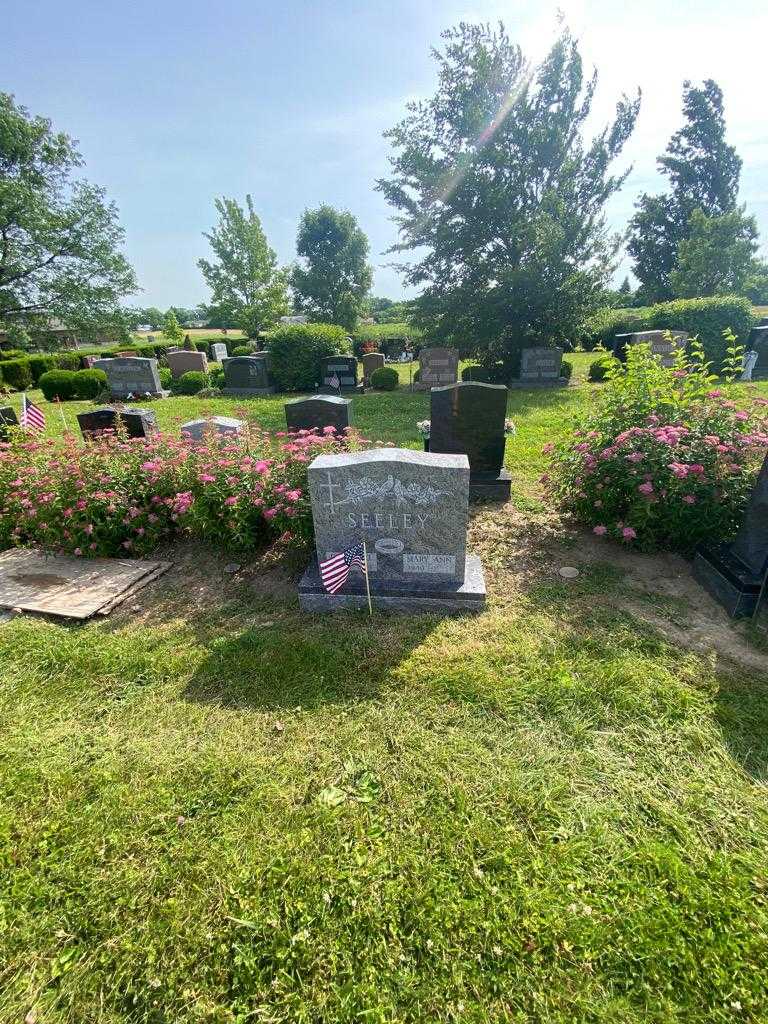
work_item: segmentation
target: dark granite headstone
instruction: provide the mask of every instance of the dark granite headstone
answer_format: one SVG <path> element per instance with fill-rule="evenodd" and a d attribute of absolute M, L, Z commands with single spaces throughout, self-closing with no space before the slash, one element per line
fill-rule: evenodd
<path fill-rule="evenodd" d="M 457 382 L 459 355 L 458 350 L 449 348 L 422 348 L 419 354 L 419 381 L 414 384 L 415 390 L 429 390 L 434 387 L 450 385 Z"/>
<path fill-rule="evenodd" d="M 95 360 L 93 366 L 106 372 L 112 397 L 122 399 L 132 395 L 137 398 L 147 394 L 156 397 L 164 397 L 168 393 L 161 388 L 156 359 L 136 357 L 120 357 Z"/>
<path fill-rule="evenodd" d="M 317 562 L 327 560 L 365 541 L 372 603 L 380 608 L 406 611 L 447 612 L 480 611 L 485 603 L 485 587 L 480 559 L 466 552 L 468 512 L 469 465 L 465 455 L 423 453 L 407 449 L 381 449 L 319 456 L 309 465 L 308 474 L 317 558 L 312 561 L 299 586 L 300 607 L 315 612 L 367 607 L 365 579 L 356 567 L 335 595 L 327 592 L 323 586 Z"/>
<path fill-rule="evenodd" d="M 732 617 L 751 615 L 754 611 L 764 576 L 768 568 L 768 456 L 766 456 L 745 512 L 744 519 L 733 543 L 713 548 L 702 548 L 695 555 L 693 570 L 695 579 L 722 604 Z"/>
<path fill-rule="evenodd" d="M 751 376 L 752 380 L 763 379 L 768 379 L 768 325 L 764 326 L 759 326 L 751 330 L 747 344 L 745 349 L 757 352 L 757 360 L 753 368 Z"/>
<path fill-rule="evenodd" d="M 15 410 L 9 406 L 4 406 L 0 408 L 0 442 L 8 441 L 10 434 L 9 427 L 17 427 L 19 423 Z"/>
<path fill-rule="evenodd" d="M 339 434 L 352 424 L 352 401 L 332 395 L 316 395 L 311 397 L 297 399 L 286 403 L 284 407 L 287 426 L 290 431 L 307 430 L 321 430 L 328 425 L 334 427 Z"/>
<path fill-rule="evenodd" d="M 433 388 L 431 392 L 431 418 L 429 450 L 436 453 L 462 453 L 468 455 L 470 470 L 470 500 L 483 498 L 506 501 L 510 496 L 510 476 L 503 466 L 505 450 L 505 425 L 508 391 L 506 386 L 475 382 L 464 382 L 445 387 Z"/>
<path fill-rule="evenodd" d="M 155 413 L 149 409 L 134 407 L 119 409 L 108 407 L 104 407 L 77 414 L 77 420 L 84 438 L 99 434 L 107 430 L 116 431 L 120 419 L 129 438 L 141 438 L 148 437 L 158 431 Z"/>
<path fill-rule="evenodd" d="M 265 395 L 275 393 L 275 388 L 270 371 L 271 361 L 268 353 L 262 352 L 247 356 L 237 356 L 228 358 L 223 361 L 225 384 L 223 391 L 223 395 L 242 397 Z"/>
<path fill-rule="evenodd" d="M 321 390 L 326 393 L 335 394 L 359 390 L 360 385 L 357 377 L 358 368 L 357 359 L 353 356 L 341 356 L 321 358 Z M 334 384 L 338 380 L 338 387 Z"/>

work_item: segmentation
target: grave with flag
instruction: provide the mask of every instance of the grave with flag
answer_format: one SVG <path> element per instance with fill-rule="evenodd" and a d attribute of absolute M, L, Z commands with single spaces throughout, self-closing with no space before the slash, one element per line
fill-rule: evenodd
<path fill-rule="evenodd" d="M 40 432 L 44 430 L 46 423 L 44 414 L 41 409 L 37 406 L 24 394 L 22 397 L 21 418 L 20 424 L 22 428 Z"/>

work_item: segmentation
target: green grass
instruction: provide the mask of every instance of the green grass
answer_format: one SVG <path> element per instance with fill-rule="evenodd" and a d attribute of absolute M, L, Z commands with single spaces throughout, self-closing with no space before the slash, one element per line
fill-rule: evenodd
<path fill-rule="evenodd" d="M 31 1010 L 40 1024 L 450 1022 L 722 1022 L 768 1020 L 768 810 L 768 677 L 669 643 L 622 608 L 626 583 L 618 565 L 597 563 L 566 584 L 545 565 L 525 579 L 510 565 L 510 546 L 534 547 L 536 526 L 518 512 L 484 510 L 472 524 L 474 542 L 489 566 L 489 609 L 474 619 L 299 615 L 293 597 L 234 582 L 209 553 L 187 561 L 141 602 L 145 611 L 75 627 L 20 617 L 0 629 L 0 1022 L 21 1022 Z M 520 431 L 506 452 L 518 496 L 533 502 L 542 443 L 566 429 L 591 392 L 585 387 L 556 392 L 512 393 L 509 406 Z M 428 396 L 401 392 L 355 398 L 355 419 L 365 434 L 417 445 L 413 421 L 427 414 Z M 172 399 L 154 406 L 165 427 L 200 411 L 195 399 Z M 282 426 L 282 398 L 249 401 L 248 409 L 268 426 Z M 218 399 L 205 406 L 230 412 L 243 403 Z"/>

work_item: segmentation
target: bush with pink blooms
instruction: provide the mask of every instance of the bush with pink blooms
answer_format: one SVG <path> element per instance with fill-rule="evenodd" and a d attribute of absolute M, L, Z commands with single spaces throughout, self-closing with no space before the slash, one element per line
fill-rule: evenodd
<path fill-rule="evenodd" d="M 554 502 L 581 522 L 590 525 L 595 534 L 632 544 L 643 550 L 670 549 L 689 554 L 701 542 L 716 542 L 731 537 L 738 525 L 768 443 L 765 400 L 743 401 L 741 409 L 717 387 L 696 343 L 689 358 L 679 354 L 672 369 L 664 368 L 645 345 L 631 348 L 625 369 L 618 365 L 609 372 L 609 381 L 592 411 L 571 437 L 545 449 L 551 456 L 551 467 L 543 479 Z M 739 351 L 732 345 L 734 373 L 738 368 Z"/>
<path fill-rule="evenodd" d="M 12 546 L 37 546 L 51 551 L 86 556 L 140 556 L 152 550 L 159 541 L 181 534 L 193 535 L 215 544 L 246 551 L 278 540 L 304 546 L 312 536 L 311 511 L 307 489 L 307 464 L 319 453 L 360 448 L 368 443 L 352 432 L 338 436 L 330 427 L 324 432 L 302 432 L 272 436 L 253 426 L 242 435 L 193 443 L 187 438 L 158 434 L 146 439 L 131 439 L 108 432 L 82 446 L 71 434 L 62 442 L 32 439 L 18 431 L 10 442 L 0 445 L 0 549 Z"/>

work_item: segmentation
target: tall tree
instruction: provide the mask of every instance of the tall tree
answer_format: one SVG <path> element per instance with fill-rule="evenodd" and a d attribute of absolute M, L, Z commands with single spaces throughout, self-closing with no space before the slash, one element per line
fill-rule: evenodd
<path fill-rule="evenodd" d="M 258 338 L 259 332 L 274 325 L 280 316 L 288 314 L 290 308 L 287 295 L 287 270 L 278 268 L 276 254 L 268 245 L 260 220 L 254 210 L 251 196 L 247 194 L 245 211 L 234 199 L 221 198 L 214 201 L 220 220 L 210 233 L 205 233 L 214 254 L 214 261 L 202 259 L 197 262 L 212 293 L 212 304 L 217 310 L 220 317 L 233 321 L 249 337 Z"/>
<path fill-rule="evenodd" d="M 349 330 L 353 330 L 372 282 L 372 271 L 367 262 L 369 247 L 368 239 L 350 212 L 337 210 L 329 205 L 322 205 L 318 209 L 305 211 L 300 222 L 296 246 L 298 255 L 305 264 L 294 266 L 291 282 L 298 308 L 316 319 L 343 326 Z"/>
<path fill-rule="evenodd" d="M 106 200 L 104 190 L 75 176 L 83 161 L 69 135 L 54 131 L 49 120 L 31 115 L 8 94 L 0 92 L 0 323 L 7 324 L 24 322 L 44 327 L 53 317 L 85 332 L 111 326 L 119 330 L 125 327 L 119 307 L 121 297 L 138 290 L 134 273 L 119 249 L 124 237 L 115 205 Z"/>
<path fill-rule="evenodd" d="M 163 334 L 166 340 L 174 344 L 179 344 L 183 337 L 183 333 L 174 310 L 170 309 L 166 314 L 163 321 Z"/>
<path fill-rule="evenodd" d="M 693 211 L 688 224 L 688 236 L 679 243 L 675 266 L 670 275 L 670 283 L 675 296 L 682 298 L 743 293 L 755 264 L 754 255 L 757 249 L 757 229 L 754 218 L 747 217 L 739 210 L 716 217 L 708 217 L 698 208 Z"/>
<path fill-rule="evenodd" d="M 657 195 L 642 194 L 631 222 L 628 250 L 634 261 L 634 272 L 641 283 L 642 298 L 649 302 L 666 300 L 675 296 L 671 276 L 677 262 L 679 245 L 689 236 L 689 224 L 694 211 L 698 209 L 708 217 L 716 217 L 736 211 L 741 162 L 734 148 L 725 142 L 725 123 L 722 91 L 713 80 L 706 80 L 700 89 L 687 81 L 683 84 L 683 111 L 686 123 L 672 136 L 665 152 L 657 161 L 660 172 L 669 178 L 670 192 Z"/>
<path fill-rule="evenodd" d="M 432 337 L 472 349 L 488 360 L 504 359 L 508 373 L 515 373 L 522 346 L 568 337 L 586 315 L 599 305 L 617 247 L 605 229 L 603 209 L 608 198 L 620 188 L 628 172 L 613 176 L 608 170 L 634 127 L 640 100 L 620 99 L 614 121 L 586 144 L 581 135 L 596 88 L 596 73 L 586 80 L 575 41 L 565 32 L 539 67 L 531 70 L 503 28 L 462 24 L 444 33 L 445 51 L 437 54 L 440 85 L 431 101 L 408 104 L 405 120 L 385 134 L 399 152 L 391 160 L 394 174 L 376 185 L 396 211 L 402 241 L 392 251 L 416 250 L 424 254 L 401 267 L 407 284 L 425 287 L 412 320 Z"/>

